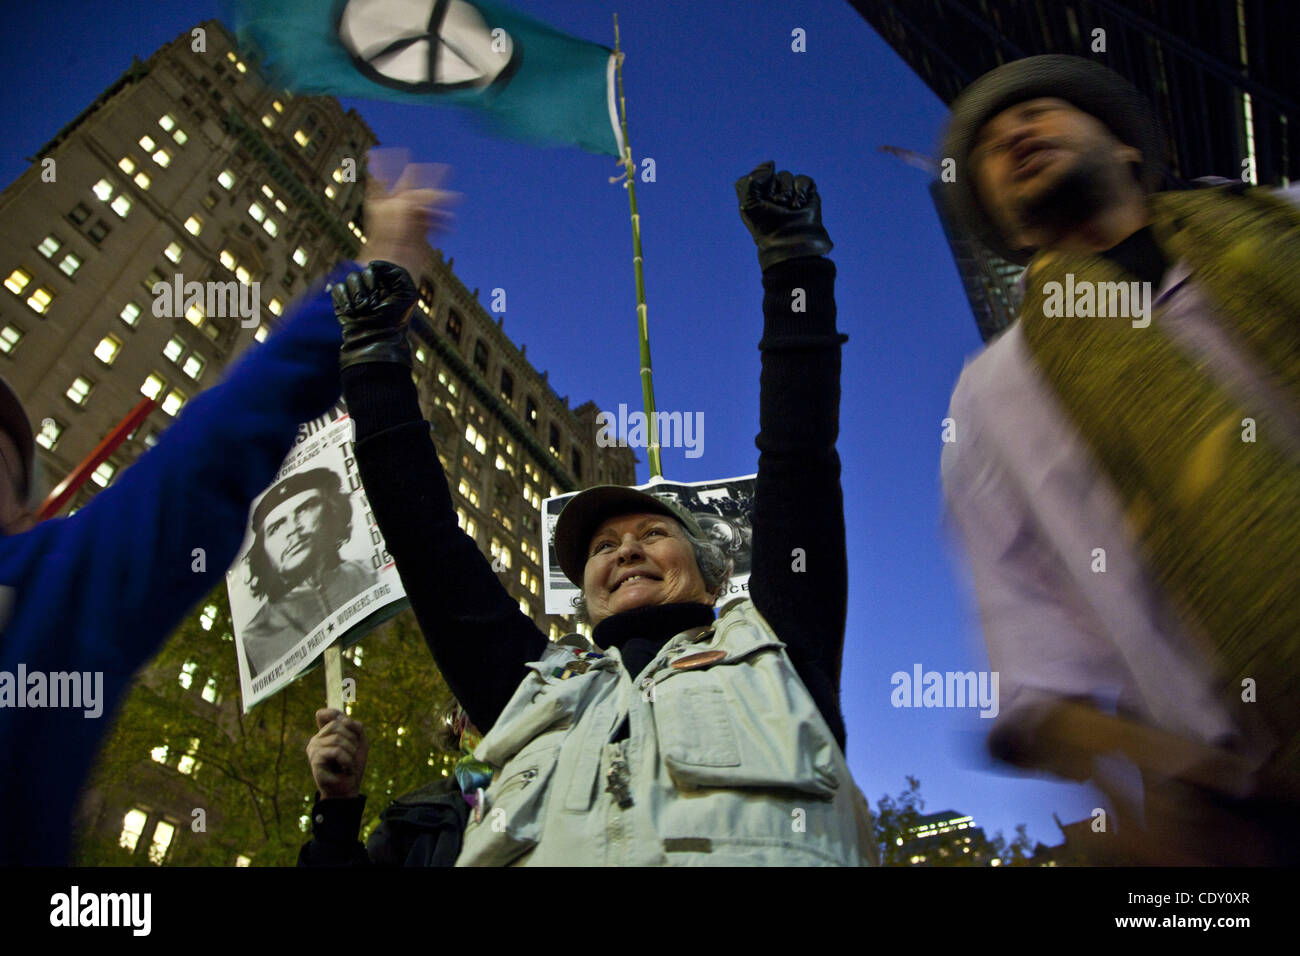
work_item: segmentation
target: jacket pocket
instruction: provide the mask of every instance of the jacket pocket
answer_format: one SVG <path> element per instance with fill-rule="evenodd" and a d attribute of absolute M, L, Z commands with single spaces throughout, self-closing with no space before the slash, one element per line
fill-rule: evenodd
<path fill-rule="evenodd" d="M 800 791 L 824 798 L 834 797 L 839 784 L 835 769 L 835 741 L 781 647 L 769 647 L 739 658 L 730 658 L 711 666 L 674 674 L 656 684 L 652 710 L 662 758 L 675 784 L 682 789 L 719 788 L 752 788 Z"/>
<path fill-rule="evenodd" d="M 473 812 L 464 834 L 462 851 L 457 861 L 457 866 L 502 866 L 508 864 L 536 846 L 541 837 L 546 800 L 560 751 L 559 746 L 548 741 L 546 746 L 526 748 L 502 768 L 484 794 L 482 811 L 476 823 Z"/>

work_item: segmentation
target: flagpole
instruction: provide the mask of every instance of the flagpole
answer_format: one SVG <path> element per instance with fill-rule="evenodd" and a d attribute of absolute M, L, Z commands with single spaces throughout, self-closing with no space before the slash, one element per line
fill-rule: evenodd
<path fill-rule="evenodd" d="M 642 252 L 638 210 L 635 192 L 635 169 L 629 142 L 622 72 L 623 54 L 620 49 L 617 13 L 614 13 L 615 51 L 620 117 L 624 154 L 620 161 L 625 167 L 625 186 L 628 190 L 633 238 L 633 258 L 637 304 L 640 370 L 644 409 L 649 429 L 648 461 L 651 478 L 661 478 L 662 474 L 653 385 L 653 374 L 648 336 L 647 309 L 645 299 Z"/>

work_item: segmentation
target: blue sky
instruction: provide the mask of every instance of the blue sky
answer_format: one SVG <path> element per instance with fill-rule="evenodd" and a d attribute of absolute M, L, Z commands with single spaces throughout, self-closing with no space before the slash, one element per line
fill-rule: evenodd
<path fill-rule="evenodd" d="M 894 671 L 983 669 L 988 667 L 966 572 L 943 527 L 939 474 L 940 424 L 962 362 L 981 346 L 921 173 L 878 149 L 887 144 L 931 152 L 947 109 L 843 0 L 660 0 L 619 5 L 611 0 L 516 0 L 515 6 L 571 34 L 613 46 L 612 13 L 620 13 L 632 153 L 655 160 L 657 182 L 638 184 L 650 333 L 659 410 L 705 413 L 704 454 L 689 460 L 682 449 L 664 449 L 665 478 L 692 481 L 755 471 L 762 288 L 753 242 L 739 219 L 733 182 L 763 160 L 814 177 L 823 198 L 823 220 L 835 246 L 839 327 L 850 336 L 843 353 L 840 441 L 849 553 L 849 613 L 842 688 L 850 767 L 869 800 L 903 789 L 905 774 L 919 776 L 929 811 L 951 808 L 970 814 L 990 833 L 1027 823 L 1032 838 L 1058 843 L 1053 811 L 1066 823 L 1084 817 L 1097 801 L 1085 788 L 999 772 L 982 753 L 987 724 L 974 710 L 894 709 L 889 702 Z M 612 159 L 569 148 L 546 149 L 487 137 L 458 112 L 347 100 L 365 118 L 384 146 L 407 147 L 416 159 L 450 164 L 449 187 L 463 193 L 452 232 L 436 240 L 467 287 L 508 292 L 504 329 L 574 408 L 590 398 L 602 408 L 641 407 L 627 193 L 607 180 L 618 172 Z M 7 145 L 0 153 L 0 181 L 11 183 L 34 153 L 127 67 L 217 11 L 216 2 L 83 3 L 45 0 L 38 34 L 20 28 L 8 8 L 0 48 L 10 76 Z M 807 52 L 791 52 L 791 30 L 805 30 Z"/>

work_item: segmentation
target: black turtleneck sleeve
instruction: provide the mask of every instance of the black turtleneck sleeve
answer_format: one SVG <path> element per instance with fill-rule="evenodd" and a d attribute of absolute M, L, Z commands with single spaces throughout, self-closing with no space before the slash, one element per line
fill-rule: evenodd
<path fill-rule="evenodd" d="M 756 607 L 776 632 L 842 749 L 846 738 L 839 693 L 847 604 L 847 563 L 840 459 L 836 450 L 839 422 L 841 346 L 848 337 L 836 331 L 835 265 L 824 257 L 808 257 L 781 262 L 764 271 L 764 331 L 759 347 L 762 354 L 758 474 L 752 515 L 753 549 L 750 593 Z"/>
<path fill-rule="evenodd" d="M 369 363 L 342 370 L 343 394 L 355 424 L 355 451 L 363 485 L 426 641 L 447 684 L 476 727 L 487 733 L 526 674 L 525 664 L 540 657 L 548 641 L 502 585 L 476 543 L 459 528 L 447 482 L 430 435 L 430 426 L 422 418 L 410 370 L 396 363 Z"/>

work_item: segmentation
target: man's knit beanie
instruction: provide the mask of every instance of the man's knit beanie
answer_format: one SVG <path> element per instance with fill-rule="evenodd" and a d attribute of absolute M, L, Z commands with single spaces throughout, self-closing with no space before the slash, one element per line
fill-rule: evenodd
<path fill-rule="evenodd" d="M 1066 101 L 1103 122 L 1122 143 L 1139 148 L 1143 157 L 1138 176 L 1149 192 L 1161 188 L 1165 164 L 1165 138 L 1149 102 L 1126 79 L 1110 69 L 1085 58 L 1052 53 L 1013 61 L 990 71 L 971 84 L 954 102 L 939 156 L 956 160 L 956 182 L 940 182 L 944 202 L 959 226 L 972 233 L 996 253 L 1013 262 L 1026 265 L 1033 251 L 1011 249 L 979 200 L 970 155 L 981 127 L 999 113 L 1018 103 L 1038 97 L 1055 97 Z"/>

